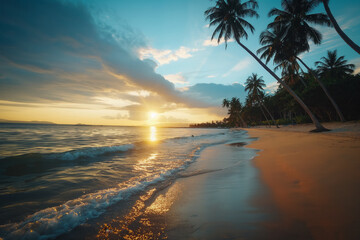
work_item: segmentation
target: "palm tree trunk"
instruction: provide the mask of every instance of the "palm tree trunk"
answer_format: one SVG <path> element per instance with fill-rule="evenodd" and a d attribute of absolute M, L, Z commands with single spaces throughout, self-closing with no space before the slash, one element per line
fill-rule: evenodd
<path fill-rule="evenodd" d="M 296 72 L 300 80 L 306 89 L 307 85 L 304 80 L 300 75 L 298 70 L 296 70 Z"/>
<path fill-rule="evenodd" d="M 266 106 L 261 100 L 260 102 L 268 114 L 271 118 L 273 122 L 274 126 L 275 125 L 278 129 L 279 127 L 275 120 L 273 116 L 269 111 Z"/>
<path fill-rule="evenodd" d="M 328 129 L 327 129 L 321 125 L 321 124 L 315 116 L 302 100 L 298 97 L 296 93 L 284 82 L 269 68 L 253 53 L 244 45 L 237 39 L 236 38 L 237 43 L 243 48 L 264 68 L 288 91 L 290 95 L 294 97 L 294 98 L 301 106 L 304 110 L 309 116 L 317 129 L 311 131 L 316 132 L 328 131 Z"/>
<path fill-rule="evenodd" d="M 247 128 L 247 124 L 246 123 L 242 117 L 243 116 L 239 115 L 241 121 L 244 127 Z"/>
<path fill-rule="evenodd" d="M 261 104 L 259 104 L 259 106 L 261 110 L 261 111 L 263 114 L 270 128 L 271 128 L 271 125 L 264 111 L 261 106 Z"/>
<path fill-rule="evenodd" d="M 354 50 L 359 54 L 360 54 L 360 47 L 351 40 L 342 30 L 339 26 L 336 20 L 332 14 L 328 5 L 326 1 L 324 0 L 322 0 L 324 7 L 328 16 L 329 16 L 330 20 L 332 23 L 335 29 L 342 39 Z"/>
<path fill-rule="evenodd" d="M 324 84 L 320 81 L 310 68 L 298 57 L 296 57 L 307 69 L 310 73 L 313 76 L 320 86 L 325 93 L 328 98 L 332 104 L 336 111 L 339 117 L 341 122 L 345 122 L 346 121 L 340 109 L 337 104 L 331 96 Z"/>

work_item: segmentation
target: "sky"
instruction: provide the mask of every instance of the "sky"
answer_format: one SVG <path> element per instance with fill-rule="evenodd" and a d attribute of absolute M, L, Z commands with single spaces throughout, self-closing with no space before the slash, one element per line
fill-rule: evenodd
<path fill-rule="evenodd" d="M 252 73 L 262 76 L 267 86 L 266 91 L 269 95 L 277 89 L 277 83 L 255 60 L 233 41 L 229 41 L 227 50 L 222 42 L 211 41 L 212 31 L 204 17 L 204 11 L 214 5 L 215 1 L 205 0 L 131 0 L 39 0 L 35 1 L 17 0 L 4 0 L 0 9 L 0 119 L 23 121 L 48 121 L 61 124 L 78 124 L 123 125 L 140 126 L 144 125 L 185 126 L 192 123 L 223 119 L 226 115 L 226 109 L 221 108 L 222 98 L 239 97 L 243 103 L 246 96 L 243 84 Z M 314 62 L 325 56 L 328 50 L 335 50 L 356 66 L 355 73 L 360 73 L 360 56 L 344 43 L 333 28 L 316 26 L 323 35 L 323 43 L 317 47 L 312 43 L 310 51 L 301 55 L 302 60 L 315 69 Z M 329 6 L 342 29 L 355 43 L 360 44 L 360 2 L 347 0 L 331 0 Z M 248 30 L 249 38 L 241 41 L 254 53 L 259 47 L 259 35 L 273 19 L 266 16 L 272 7 L 281 8 L 281 0 L 268 1 L 260 0 L 258 11 L 260 18 L 246 18 L 255 28 L 254 35 Z M 325 12 L 321 4 L 313 12 Z"/>

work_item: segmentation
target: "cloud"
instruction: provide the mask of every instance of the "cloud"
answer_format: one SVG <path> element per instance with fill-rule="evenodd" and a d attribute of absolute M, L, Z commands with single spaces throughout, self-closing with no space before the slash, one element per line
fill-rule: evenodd
<path fill-rule="evenodd" d="M 171 82 L 175 84 L 184 84 L 188 83 L 188 82 L 184 76 L 180 73 L 176 73 L 178 74 L 171 74 L 163 76 L 166 77 L 164 78 Z"/>
<path fill-rule="evenodd" d="M 228 76 L 234 72 L 238 72 L 245 69 L 248 69 L 249 67 L 252 63 L 252 59 L 248 57 L 246 58 L 241 60 L 230 69 L 227 73 L 223 74 L 223 77 L 227 77 Z"/>
<path fill-rule="evenodd" d="M 175 88 L 174 84 L 155 72 L 156 63 L 148 59 L 141 60 L 133 51 L 131 43 L 125 43 L 132 39 L 131 35 L 137 33 L 126 28 L 123 35 L 120 29 L 115 30 L 97 22 L 84 5 L 67 2 L 40 0 L 36 1 L 16 0 L 2 2 L 0 10 L 0 24 L 2 28 L 0 35 L 0 70 L 2 74 L 0 80 L 0 100 L 17 102 L 78 103 L 112 105 L 107 101 L 99 101 L 99 99 L 119 99 L 118 102 L 127 100 L 141 104 L 144 97 L 148 98 L 151 96 L 135 96 L 127 93 L 137 91 L 145 91 L 153 93 L 164 101 L 187 105 L 202 106 L 203 104 L 187 97 Z M 182 58 L 189 58 L 196 49 L 181 47 L 175 51 L 167 50 L 163 52 L 159 50 L 160 63 L 176 60 Z M 136 46 L 140 46 L 142 41 L 138 40 Z"/>
<path fill-rule="evenodd" d="M 128 111 L 119 111 L 116 115 L 110 116 L 103 116 L 104 119 L 113 120 L 128 119 L 129 119 L 130 115 Z"/>
<path fill-rule="evenodd" d="M 355 75 L 359 73 L 360 73 L 360 58 L 356 58 L 351 60 L 348 62 L 355 65 L 355 68 L 353 74 L 355 74 Z"/>
<path fill-rule="evenodd" d="M 167 64 L 173 61 L 177 61 L 180 59 L 184 59 L 192 57 L 192 53 L 198 51 L 198 49 L 193 49 L 182 46 L 179 49 L 175 50 L 161 50 L 149 47 L 150 48 L 140 48 L 139 47 L 138 52 L 140 59 L 152 58 L 156 60 L 156 62 L 160 64 L 161 65 Z"/>
<path fill-rule="evenodd" d="M 277 90 L 279 86 L 279 83 L 276 81 L 269 83 L 264 89 L 266 94 L 274 94 Z"/>
<path fill-rule="evenodd" d="M 216 39 L 210 40 L 212 39 L 208 39 L 203 42 L 203 46 L 217 46 L 222 44 L 226 42 L 225 41 L 223 37 L 218 44 L 218 40 Z M 234 42 L 234 39 L 230 39 L 226 41 L 229 43 L 230 42 Z"/>

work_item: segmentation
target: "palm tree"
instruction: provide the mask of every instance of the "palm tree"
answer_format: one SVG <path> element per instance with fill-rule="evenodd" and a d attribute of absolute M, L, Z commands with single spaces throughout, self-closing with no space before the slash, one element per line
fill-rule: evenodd
<path fill-rule="evenodd" d="M 205 11 L 206 19 L 210 21 L 209 27 L 217 25 L 212 35 L 211 40 L 218 34 L 218 44 L 223 37 L 225 41 L 225 46 L 227 46 L 227 42 L 232 36 L 238 44 L 246 51 L 266 70 L 290 93 L 301 106 L 313 121 L 317 132 L 328 130 L 323 127 L 315 116 L 306 105 L 289 86 L 285 83 L 251 51 L 244 45 L 239 40 L 244 37 L 247 39 L 248 35 L 245 28 L 248 28 L 253 33 L 255 28 L 243 18 L 246 17 L 259 17 L 255 10 L 258 6 L 257 1 L 251 0 L 242 3 L 241 0 L 217 0 L 215 6 Z"/>
<path fill-rule="evenodd" d="M 249 96 L 250 94 L 250 99 L 255 100 L 255 98 L 258 102 L 261 109 L 261 106 L 264 107 L 264 108 L 271 118 L 273 122 L 274 125 L 278 126 L 275 121 L 272 115 L 267 108 L 264 103 L 263 104 L 262 98 L 264 94 L 263 92 L 263 88 L 266 87 L 266 86 L 262 77 L 258 77 L 258 75 L 254 73 L 252 75 L 248 77 L 245 83 L 245 90 L 248 91 Z M 266 119 L 267 119 L 265 113 L 263 113 Z M 261 111 L 263 111 L 262 108 Z"/>
<path fill-rule="evenodd" d="M 335 51 L 328 51 L 327 53 L 327 57 L 323 57 L 322 56 L 321 61 L 314 62 L 317 67 L 321 76 L 334 77 L 340 78 L 346 75 L 346 74 L 350 74 L 352 73 L 355 66 L 354 64 L 347 64 L 347 60 L 345 60 L 343 56 L 338 57 L 337 54 L 337 50 L 333 50 Z"/>
<path fill-rule="evenodd" d="M 274 63 L 278 64 L 274 69 L 276 72 L 278 69 L 282 69 L 282 76 L 284 80 L 287 84 L 294 84 L 296 80 L 300 80 L 306 88 L 306 83 L 299 76 L 298 72 L 300 68 L 299 64 L 296 61 L 296 57 L 294 53 L 297 51 L 296 48 L 299 44 L 289 44 L 288 42 L 284 42 L 283 38 L 284 32 L 284 28 L 279 27 L 275 27 L 272 29 L 268 29 L 264 31 L 260 34 L 260 44 L 263 46 L 257 50 L 257 54 L 261 54 L 260 58 L 265 60 L 267 64 L 273 58 Z"/>
<path fill-rule="evenodd" d="M 321 2 L 323 3 L 325 10 L 332 24 L 337 32 L 344 41 L 354 50 L 358 53 L 360 54 L 360 47 L 351 40 L 342 30 L 338 24 L 331 11 L 328 5 L 329 1 L 330 0 L 316 0 L 318 1 L 314 1 L 319 4 Z"/>
<path fill-rule="evenodd" d="M 224 107 L 228 108 L 229 119 L 228 117 L 227 120 L 228 122 L 229 120 L 229 125 L 232 126 L 239 127 L 239 119 L 244 127 L 247 127 L 247 125 L 243 119 L 241 115 L 241 113 L 243 109 L 243 107 L 239 99 L 239 98 L 234 97 L 230 100 L 226 99 L 223 99 L 222 107 Z"/>
<path fill-rule="evenodd" d="M 284 41 L 284 43 L 289 43 L 293 44 L 294 49 L 294 53 L 298 54 L 305 51 L 308 51 L 310 47 L 309 40 L 313 41 L 317 45 L 321 43 L 322 37 L 321 33 L 318 30 L 311 26 L 313 24 L 320 25 L 331 26 L 331 23 L 326 14 L 318 13 L 310 13 L 316 6 L 315 0 L 282 0 L 282 6 L 283 10 L 275 8 L 271 9 L 268 15 L 270 17 L 275 16 L 274 21 L 268 25 L 268 29 L 272 28 L 274 29 L 279 28 L 283 34 L 282 38 Z"/>
<path fill-rule="evenodd" d="M 272 46 L 277 47 L 274 51 L 278 51 L 278 54 L 273 53 L 274 57 L 274 61 L 278 61 L 282 58 L 286 58 L 292 61 L 299 60 L 308 70 L 313 76 L 320 86 L 334 107 L 341 121 L 344 123 L 345 119 L 339 107 L 328 91 L 323 83 L 311 71 L 311 70 L 298 55 L 303 52 L 308 51 L 310 47 L 309 41 L 312 41 L 316 44 L 321 44 L 322 34 L 310 25 L 312 24 L 325 25 L 330 26 L 330 22 L 328 18 L 325 14 L 317 13 L 310 13 L 316 5 L 316 1 L 302 0 L 283 0 L 282 3 L 283 11 L 275 8 L 269 12 L 269 16 L 275 16 L 274 22 L 269 24 L 267 28 L 275 28 L 273 35 L 281 35 L 274 37 L 264 31 L 259 43 L 268 44 L 264 47 L 259 49 L 259 51 L 266 55 L 266 47 Z M 280 49 L 278 41 L 274 39 L 281 39 L 282 43 Z M 286 46 L 296 46 L 294 49 Z"/>

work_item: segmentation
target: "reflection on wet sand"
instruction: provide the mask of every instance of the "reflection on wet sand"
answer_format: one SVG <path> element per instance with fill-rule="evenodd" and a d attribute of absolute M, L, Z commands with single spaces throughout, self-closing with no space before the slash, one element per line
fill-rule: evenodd
<path fill-rule="evenodd" d="M 158 195 L 154 201 L 156 193 L 156 188 L 151 189 L 141 196 L 139 198 L 133 206 L 128 214 L 123 217 L 119 217 L 112 220 L 111 222 L 103 224 L 98 232 L 97 237 L 99 239 L 167 239 L 168 237 L 165 231 L 166 227 L 167 227 L 165 215 L 170 209 L 174 202 L 180 194 L 180 188 L 176 182 L 166 193 Z"/>

